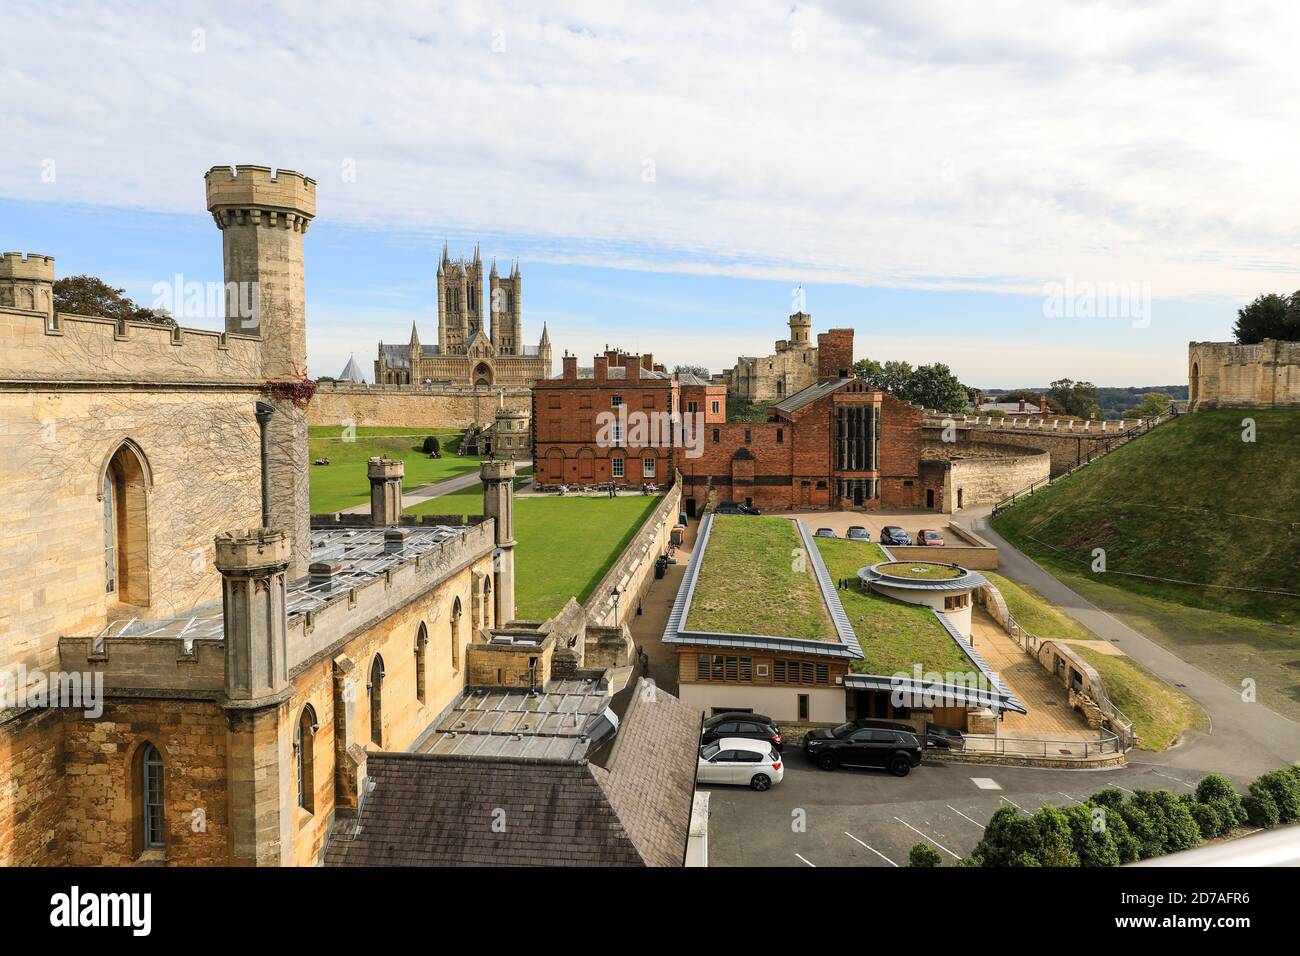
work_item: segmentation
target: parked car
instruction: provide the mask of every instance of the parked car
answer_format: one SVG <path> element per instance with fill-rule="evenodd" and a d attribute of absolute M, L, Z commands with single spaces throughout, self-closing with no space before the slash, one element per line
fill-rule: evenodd
<path fill-rule="evenodd" d="M 850 526 L 847 530 L 846 539 L 869 542 L 871 540 L 869 530 L 862 526 Z"/>
<path fill-rule="evenodd" d="M 927 728 L 925 741 L 927 749 L 956 750 L 964 750 L 964 735 L 958 730 L 931 725 Z"/>
<path fill-rule="evenodd" d="M 924 546 L 936 546 L 941 547 L 945 545 L 945 541 L 938 531 L 927 529 L 923 529 L 918 532 L 916 544 Z"/>
<path fill-rule="evenodd" d="M 750 505 L 743 502 L 731 501 L 723 501 L 716 507 L 716 513 L 727 515 L 761 515 L 760 510 Z"/>
<path fill-rule="evenodd" d="M 914 733 L 890 728 L 862 726 L 856 721 L 843 724 L 831 730 L 817 729 L 809 732 L 804 741 L 804 751 L 807 758 L 825 770 L 834 770 L 841 766 L 887 768 L 896 776 L 906 776 L 912 768 L 920 764 L 922 756 L 920 743 Z"/>
<path fill-rule="evenodd" d="M 816 530 L 814 536 L 828 538 L 836 538 L 837 536 L 836 532 L 832 529 L 828 527 L 821 527 Z"/>
<path fill-rule="evenodd" d="M 764 742 L 743 738 L 723 738 L 700 748 L 696 782 L 710 784 L 734 784 L 747 785 L 757 791 L 765 791 L 783 779 L 783 765 L 780 753 Z"/>
<path fill-rule="evenodd" d="M 743 738 L 766 741 L 779 752 L 782 750 L 782 739 L 779 728 L 772 719 L 763 715 L 745 712 L 725 712 L 706 719 L 703 724 L 701 744 L 708 744 L 723 738 Z"/>
<path fill-rule="evenodd" d="M 912 540 L 908 533 L 900 527 L 896 526 L 884 526 L 881 531 L 879 541 L 883 545 L 895 545 L 904 546 L 912 544 Z"/>

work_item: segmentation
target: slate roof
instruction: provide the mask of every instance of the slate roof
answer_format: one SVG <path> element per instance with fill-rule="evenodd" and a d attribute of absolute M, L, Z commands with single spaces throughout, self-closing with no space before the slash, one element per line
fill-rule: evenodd
<path fill-rule="evenodd" d="M 854 381 L 859 381 L 855 376 L 816 382 L 796 392 L 774 406 L 777 409 L 787 412 L 794 412 L 808 405 L 825 395 L 830 394 Z"/>
<path fill-rule="evenodd" d="M 357 365 L 354 356 L 350 356 L 349 360 L 343 370 L 338 377 L 338 380 L 352 382 L 358 384 L 365 384 L 365 379 L 363 374 Z"/>
<path fill-rule="evenodd" d="M 327 840 L 324 863 L 328 866 L 682 866 L 685 860 L 697 763 L 701 713 L 642 680 L 632 690 L 614 744 L 600 748 L 605 767 L 587 760 L 394 753 L 370 753 L 366 773 L 374 783 L 356 818 L 340 818 Z"/>

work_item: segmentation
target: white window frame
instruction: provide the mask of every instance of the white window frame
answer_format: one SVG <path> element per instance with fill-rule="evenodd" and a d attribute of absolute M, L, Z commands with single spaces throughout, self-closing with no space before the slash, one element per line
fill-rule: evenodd
<path fill-rule="evenodd" d="M 611 476 L 614 478 L 624 478 L 624 458 L 620 456 L 611 457 Z"/>
<path fill-rule="evenodd" d="M 651 478 L 655 477 L 656 461 L 655 457 L 645 457 L 643 460 L 643 477 L 647 478 Z"/>

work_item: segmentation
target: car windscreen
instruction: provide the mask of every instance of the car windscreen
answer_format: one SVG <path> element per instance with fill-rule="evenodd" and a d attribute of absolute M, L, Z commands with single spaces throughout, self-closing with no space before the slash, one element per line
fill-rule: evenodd
<path fill-rule="evenodd" d="M 700 755 L 703 759 L 710 760 L 719 753 L 720 747 L 716 744 L 709 744 L 701 748 Z"/>
<path fill-rule="evenodd" d="M 841 725 L 835 728 L 831 731 L 831 735 L 841 740 L 853 732 L 856 728 L 854 723 L 850 722 Z"/>

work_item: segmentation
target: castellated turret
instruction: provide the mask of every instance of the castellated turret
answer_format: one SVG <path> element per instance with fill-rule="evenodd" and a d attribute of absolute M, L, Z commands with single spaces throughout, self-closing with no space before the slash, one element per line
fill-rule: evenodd
<path fill-rule="evenodd" d="M 303 238 L 316 212 L 316 182 L 298 172 L 256 165 L 214 166 L 205 176 L 207 206 L 222 233 L 226 307 L 225 326 L 227 334 L 260 338 L 261 367 L 273 412 L 267 423 L 266 466 L 268 476 L 270 528 L 291 534 L 292 550 L 289 572 L 291 579 L 306 575 L 310 559 L 309 470 L 306 413 L 286 390 L 277 391 L 277 382 L 289 382 L 307 375 Z"/>
<path fill-rule="evenodd" d="M 811 338 L 812 316 L 807 313 L 800 311 L 789 316 L 789 325 L 791 333 L 790 342 L 792 347 L 811 346 Z"/>
<path fill-rule="evenodd" d="M 30 253 L 25 256 L 17 252 L 0 253 L 0 306 L 44 312 L 48 317 L 53 317 L 53 284 L 55 276 L 53 257 Z"/>

